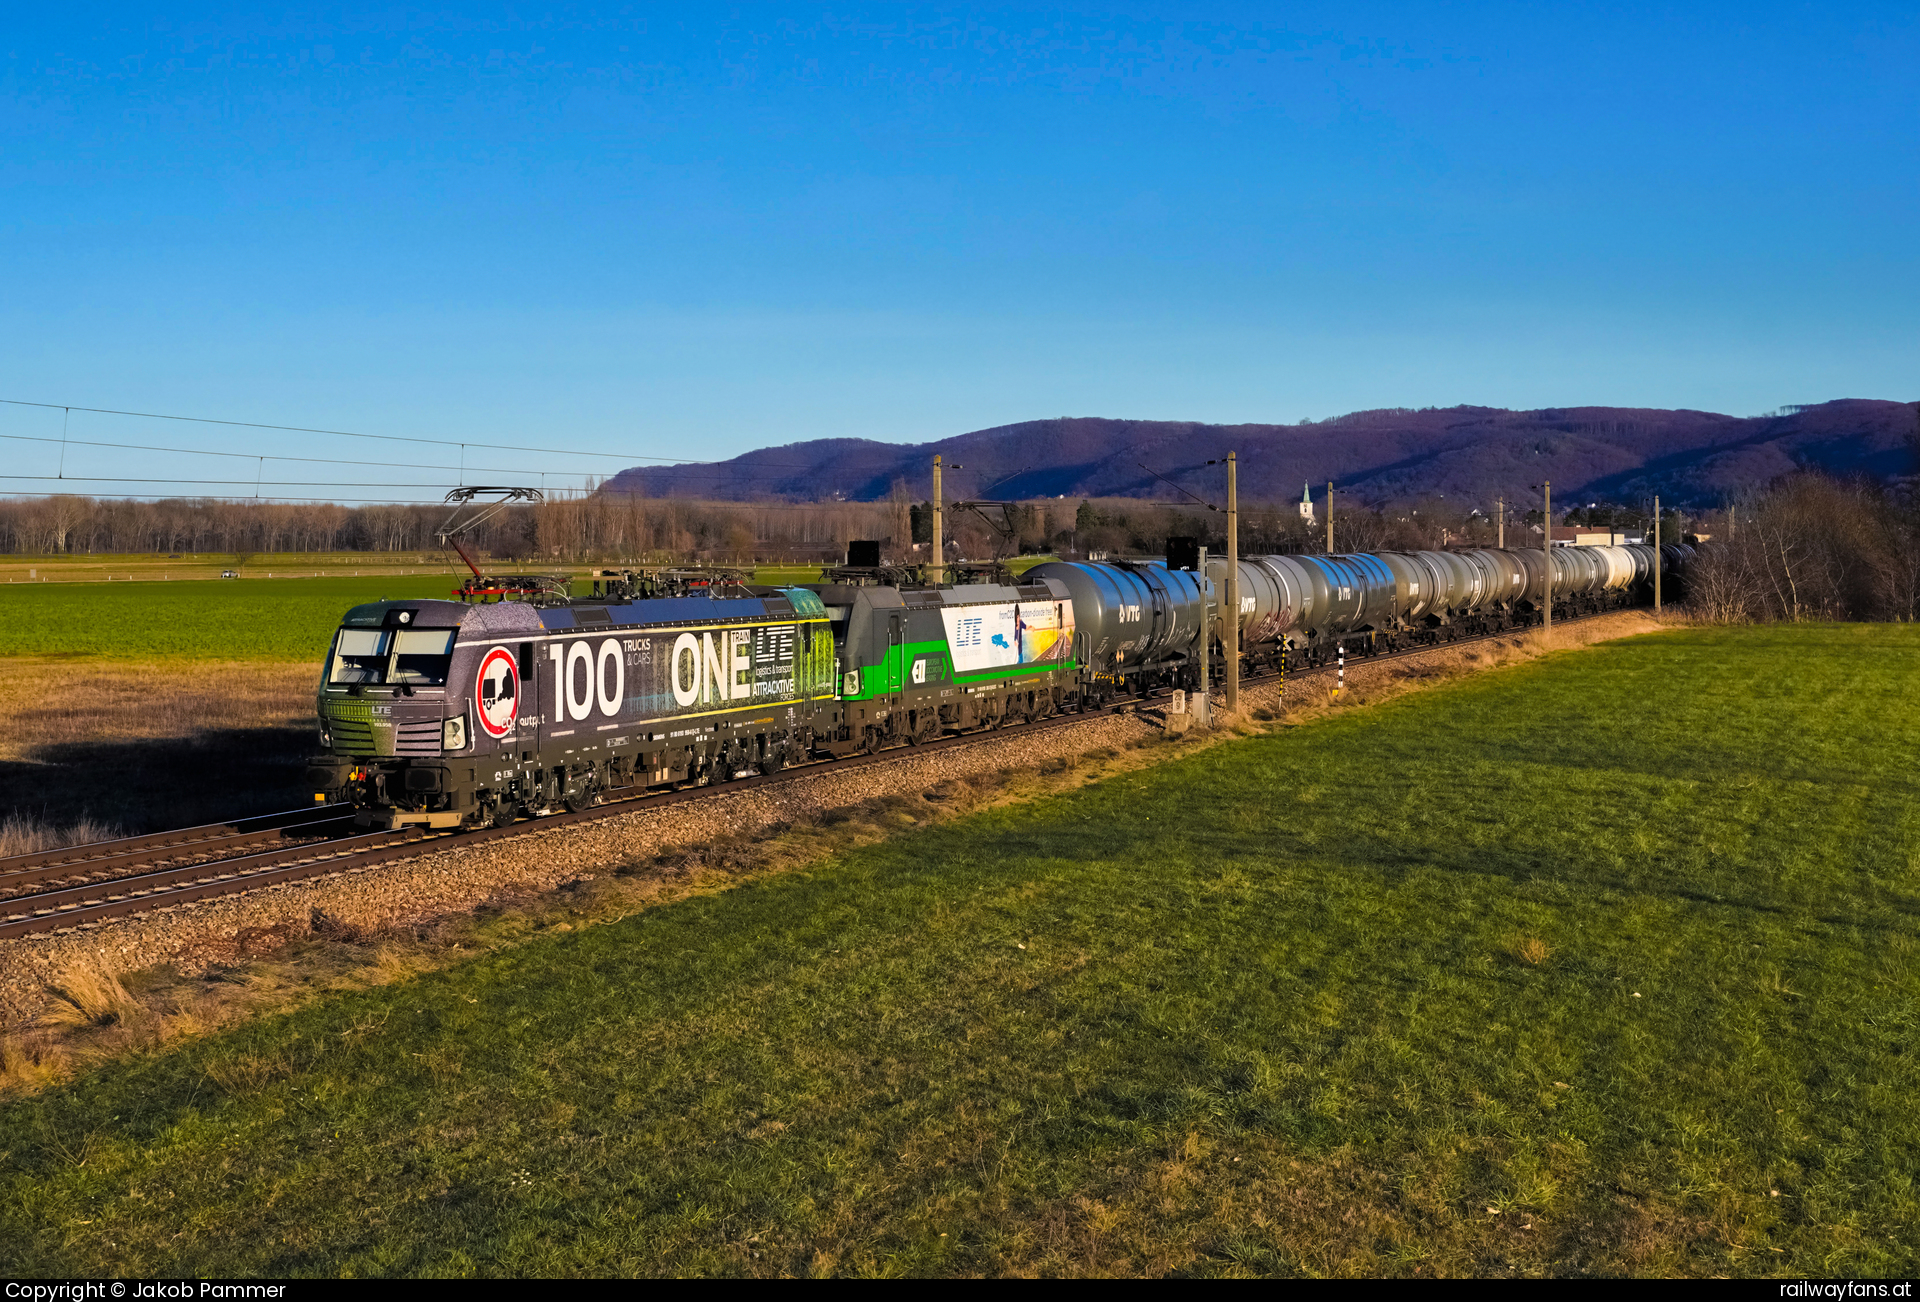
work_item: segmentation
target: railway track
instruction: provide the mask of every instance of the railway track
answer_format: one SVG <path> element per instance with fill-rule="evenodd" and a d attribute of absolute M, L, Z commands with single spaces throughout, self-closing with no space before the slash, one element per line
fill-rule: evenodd
<path fill-rule="evenodd" d="M 416 826 L 372 833 L 354 826 L 351 815 L 320 807 L 0 859 L 0 941 L 79 927 L 117 918 L 369 867 L 426 853 L 449 841 L 470 845 L 750 789 L 806 780 L 821 768 L 841 772 L 940 750 L 992 743 L 997 736 L 1065 727 L 1094 718 L 1131 712 L 1168 694 L 1161 692 L 1079 712 L 833 760 L 820 761 L 721 784 L 664 791 L 632 788 L 610 790 L 601 804 L 496 828 L 430 831 Z M 1439 643 L 1351 657 L 1355 665 L 1371 665 L 1530 632 L 1527 628 L 1504 630 Z M 1335 674 L 1335 662 L 1243 677 L 1243 686 Z M 1567 624 L 1594 617 L 1565 618 Z"/>

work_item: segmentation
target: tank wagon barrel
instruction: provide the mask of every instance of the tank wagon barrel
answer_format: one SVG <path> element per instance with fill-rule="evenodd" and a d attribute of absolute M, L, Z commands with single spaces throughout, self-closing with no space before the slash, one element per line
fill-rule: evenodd
<path fill-rule="evenodd" d="M 1389 649 L 1537 623 L 1546 601 L 1548 565 L 1552 565 L 1554 606 L 1563 615 L 1593 612 L 1649 599 L 1655 565 L 1671 577 L 1691 555 L 1691 549 L 1633 545 L 1590 548 L 1468 549 L 1340 555 L 1250 556 L 1239 559 L 1241 653 L 1256 666 L 1274 662 L 1284 652 L 1297 652 L 1314 662 L 1339 645 L 1351 653 Z M 1206 568 L 1214 592 L 1224 591 L 1228 561 L 1210 556 Z M 1216 611 L 1209 634 L 1212 654 L 1219 655 L 1224 616 Z"/>

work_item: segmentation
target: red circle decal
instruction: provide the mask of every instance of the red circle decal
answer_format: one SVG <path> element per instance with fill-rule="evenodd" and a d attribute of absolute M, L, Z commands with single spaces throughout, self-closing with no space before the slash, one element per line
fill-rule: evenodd
<path fill-rule="evenodd" d="M 491 736 L 498 739 L 511 732 L 517 719 L 520 684 L 518 669 L 514 656 L 504 647 L 494 647 L 484 657 L 477 676 L 475 698 L 480 726 Z"/>

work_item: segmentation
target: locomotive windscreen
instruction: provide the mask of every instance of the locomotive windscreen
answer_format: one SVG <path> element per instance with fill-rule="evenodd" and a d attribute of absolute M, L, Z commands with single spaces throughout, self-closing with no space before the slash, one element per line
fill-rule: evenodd
<path fill-rule="evenodd" d="M 338 634 L 329 675 L 329 683 L 339 685 L 385 682 L 392 635 L 388 630 L 343 628 Z"/>
<path fill-rule="evenodd" d="M 412 686 L 444 686 L 449 672 L 456 629 L 391 630 L 343 628 L 338 634 L 329 675 L 329 684 L 406 684 Z"/>
<path fill-rule="evenodd" d="M 399 631 L 396 635 L 394 666 L 390 682 L 420 686 L 445 686 L 452 659 L 452 650 L 456 629 L 419 629 Z"/>

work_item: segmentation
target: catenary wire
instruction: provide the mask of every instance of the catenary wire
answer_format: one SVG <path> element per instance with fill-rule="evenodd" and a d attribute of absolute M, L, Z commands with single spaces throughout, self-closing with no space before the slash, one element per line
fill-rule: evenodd
<path fill-rule="evenodd" d="M 0 404 L 47 409 L 207 424 L 243 428 L 438 445 L 586 457 L 692 465 L 715 464 L 697 459 L 660 457 L 638 454 L 505 445 L 475 441 L 375 434 L 341 430 L 170 414 L 94 408 L 77 405 L 0 398 Z M 801 463 L 784 463 L 799 468 Z"/>
<path fill-rule="evenodd" d="M 118 450 L 135 450 L 169 454 L 220 457 L 257 461 L 265 459 L 291 463 L 354 466 L 400 469 L 453 471 L 466 474 L 489 473 L 559 477 L 579 473 L 571 470 L 538 471 L 520 467 L 427 465 L 369 460 L 319 458 L 217 450 L 180 448 L 28 435 L 0 434 L 0 440 L 27 441 L 61 445 L 63 452 L 67 446 L 94 447 Z M 715 475 L 686 475 L 675 472 L 677 481 L 740 482 L 770 482 L 784 478 L 779 475 L 759 475 L 737 472 Z M 61 474 L 51 478 L 84 482 L 86 477 Z M 144 481 L 126 480 L 130 482 L 226 482 L 212 480 Z M 689 465 L 715 465 L 720 463 L 703 462 Z M 657 468 L 672 471 L 670 466 Z"/>

